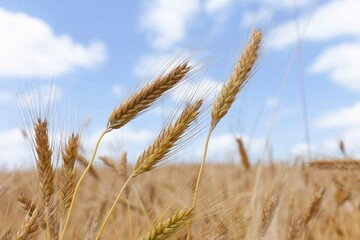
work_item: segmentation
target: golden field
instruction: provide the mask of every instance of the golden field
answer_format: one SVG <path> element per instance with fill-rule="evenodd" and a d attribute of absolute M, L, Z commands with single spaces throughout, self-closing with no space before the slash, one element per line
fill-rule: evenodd
<path fill-rule="evenodd" d="M 252 165 L 241 138 L 236 139 L 239 149 L 237 164 L 212 164 L 205 160 L 212 133 L 230 109 L 241 90 L 252 75 L 263 46 L 262 30 L 254 30 L 231 75 L 217 96 L 198 97 L 192 92 L 189 100 L 168 119 L 160 132 L 136 159 L 128 160 L 125 152 L 117 159 L 98 155 L 97 151 L 105 135 L 121 128 L 166 97 L 167 92 L 180 86 L 196 69 L 188 59 L 182 60 L 172 68 L 166 69 L 153 81 L 146 84 L 126 99 L 109 114 L 108 121 L 95 144 L 91 157 L 83 154 L 84 150 L 81 140 L 81 130 L 62 138 L 57 147 L 50 139 L 48 116 L 44 112 L 32 110 L 28 113 L 28 128 L 25 132 L 32 146 L 37 170 L 0 173 L 0 223 L 1 239 L 23 240 L 28 239 L 141 239 L 145 240 L 178 239 L 360 239 L 360 231 L 357 227 L 360 217 L 360 206 L 358 192 L 359 180 L 357 172 L 360 168 L 359 161 L 347 157 L 344 144 L 340 143 L 339 148 L 343 153 L 344 159 L 289 159 L 285 162 L 268 159 Z M 204 153 L 200 165 L 189 165 L 163 164 L 199 134 L 204 119 L 210 120 L 206 127 L 208 131 L 204 146 Z M 102 160 L 105 166 L 92 165 L 96 161 Z M 211 98 L 215 100 L 210 104 L 206 104 Z"/>

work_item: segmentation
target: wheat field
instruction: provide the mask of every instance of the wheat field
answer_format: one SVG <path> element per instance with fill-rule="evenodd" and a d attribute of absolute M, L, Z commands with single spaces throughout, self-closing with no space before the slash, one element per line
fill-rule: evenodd
<path fill-rule="evenodd" d="M 207 153 L 212 133 L 231 108 L 244 86 L 250 81 L 256 67 L 263 48 L 263 34 L 261 30 L 254 30 L 233 70 L 217 96 L 199 97 L 193 94 L 182 109 L 178 109 L 153 140 L 136 159 L 127 159 L 126 151 L 116 158 L 96 154 L 104 136 L 121 128 L 168 97 L 168 93 L 182 86 L 196 68 L 188 58 L 167 70 L 132 94 L 120 104 L 109 114 L 108 121 L 98 139 L 91 155 L 84 155 L 80 130 L 63 138 L 57 152 L 49 137 L 49 123 L 46 114 L 38 114 L 35 110 L 30 119 L 28 138 L 33 147 L 36 169 L 27 171 L 1 172 L 0 177 L 0 227 L 1 239 L 202 239 L 360 239 L 360 233 L 356 225 L 360 220 L 360 205 L 358 191 L 359 179 L 357 173 L 359 162 L 346 156 L 344 143 L 339 143 L 339 149 L 344 152 L 344 159 L 292 159 L 284 162 L 272 160 L 265 162 L 261 159 L 256 164 L 252 163 L 241 138 L 233 138 L 239 148 L 238 155 L 233 156 L 237 163 L 212 164 L 207 162 Z M 194 137 L 202 118 L 209 120 L 201 165 L 168 163 L 174 153 Z M 104 166 L 93 165 L 94 161 L 102 161 Z M 55 161 L 57 153 L 60 157 L 59 163 Z"/>

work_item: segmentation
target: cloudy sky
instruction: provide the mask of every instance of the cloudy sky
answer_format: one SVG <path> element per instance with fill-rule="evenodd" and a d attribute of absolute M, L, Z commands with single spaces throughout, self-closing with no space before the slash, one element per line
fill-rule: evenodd
<path fill-rule="evenodd" d="M 220 124 L 214 134 L 210 144 L 209 158 L 214 161 L 238 161 L 234 136 L 243 137 L 254 161 L 264 155 L 264 144 L 267 140 L 272 147 L 274 156 L 282 159 L 308 152 L 310 143 L 312 156 L 334 156 L 338 154 L 338 141 L 343 139 L 350 155 L 359 155 L 360 133 L 360 14 L 360 1 L 344 0 L 323 1 L 301 0 L 148 0 L 120 2 L 116 1 L 31 1 L 16 0 L 0 2 L 0 166 L 9 168 L 35 165 L 31 150 L 21 131 L 30 121 L 23 115 L 29 99 L 40 95 L 43 102 L 47 102 L 50 89 L 55 108 L 50 115 L 53 123 L 51 130 L 55 143 L 70 131 L 77 130 L 87 122 L 83 130 L 84 146 L 89 150 L 103 128 L 112 109 L 142 83 L 152 79 L 160 69 L 178 54 L 192 57 L 193 62 L 201 68 L 194 78 L 215 88 L 227 80 L 236 60 L 254 27 L 260 27 L 264 30 L 265 42 L 262 56 L 255 75 L 243 91 L 229 114 Z M 170 96 L 165 103 L 146 113 L 120 131 L 116 131 L 105 138 L 99 154 L 108 153 L 117 156 L 125 149 L 133 160 L 156 134 L 177 100 Z M 188 154 L 177 157 L 177 161 L 198 161 L 204 139 L 203 135 L 198 135 L 194 142 L 185 149 Z"/>

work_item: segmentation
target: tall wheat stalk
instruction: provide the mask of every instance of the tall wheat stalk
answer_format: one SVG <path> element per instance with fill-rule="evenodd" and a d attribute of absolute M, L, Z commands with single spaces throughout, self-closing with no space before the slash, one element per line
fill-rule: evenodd
<path fill-rule="evenodd" d="M 214 103 L 211 113 L 211 123 L 210 127 L 205 143 L 203 158 L 201 163 L 196 182 L 192 206 L 192 209 L 195 211 L 199 189 L 199 188 L 207 153 L 209 141 L 212 133 L 215 128 L 220 121 L 227 113 L 234 101 L 235 101 L 236 97 L 251 75 L 251 71 L 258 57 L 261 46 L 262 40 L 262 32 L 259 30 L 255 30 L 253 33 L 250 41 L 244 50 L 240 59 L 228 81 L 223 86 L 220 93 Z M 188 229 L 187 240 L 190 240 L 191 235 L 192 221 L 191 219 Z"/>
<path fill-rule="evenodd" d="M 73 209 L 75 200 L 79 187 L 87 173 L 89 172 L 95 159 L 96 154 L 101 141 L 106 134 L 115 129 L 119 129 L 150 107 L 165 93 L 180 83 L 191 69 L 191 65 L 190 67 L 187 60 L 174 68 L 167 74 L 159 76 L 156 80 L 146 85 L 142 89 L 131 96 L 112 111 L 105 129 L 101 134 L 96 143 L 92 157 L 87 167 L 81 176 L 75 188 L 71 202 L 61 235 L 61 240 L 64 240 L 65 234 Z"/>
<path fill-rule="evenodd" d="M 164 128 L 150 146 L 139 156 L 132 172 L 126 181 L 123 185 L 116 198 L 113 204 L 108 213 L 104 219 L 97 236 L 96 240 L 100 238 L 102 232 L 110 216 L 118 202 L 122 193 L 132 179 L 137 176 L 143 173 L 151 170 L 161 161 L 167 156 L 176 145 L 179 141 L 184 135 L 186 131 L 195 120 L 198 116 L 200 114 L 199 110 L 202 105 L 203 101 L 200 100 L 191 105 L 187 105 L 178 118 L 174 124 L 170 124 Z"/>

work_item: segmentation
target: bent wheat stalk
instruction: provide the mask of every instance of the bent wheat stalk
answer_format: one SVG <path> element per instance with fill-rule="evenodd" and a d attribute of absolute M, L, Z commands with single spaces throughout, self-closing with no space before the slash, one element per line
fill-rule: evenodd
<path fill-rule="evenodd" d="M 113 110 L 110 116 L 106 127 L 98 139 L 91 159 L 87 167 L 80 178 L 75 188 L 62 233 L 60 239 L 64 240 L 65 234 L 74 206 L 74 201 L 78 192 L 79 187 L 85 176 L 91 168 L 96 156 L 97 150 L 102 139 L 107 133 L 115 129 L 118 129 L 135 118 L 141 113 L 150 107 L 165 93 L 180 83 L 192 68 L 188 65 L 188 61 L 185 61 L 174 68 L 167 74 L 159 76 L 156 80 L 143 87 L 140 91 L 135 93 Z"/>
<path fill-rule="evenodd" d="M 251 71 L 258 57 L 261 46 L 262 40 L 262 32 L 259 30 L 255 30 L 249 43 L 244 50 L 240 59 L 231 76 L 227 83 L 224 84 L 219 95 L 215 101 L 211 113 L 211 123 L 207 138 L 206 138 L 203 157 L 198 174 L 195 188 L 192 207 L 195 212 L 196 206 L 198 193 L 203 170 L 205 163 L 209 141 L 212 133 L 215 128 L 220 121 L 227 113 L 234 101 L 235 101 L 236 97 L 251 75 Z M 192 224 L 192 220 L 190 220 L 187 237 L 187 240 L 190 240 Z"/>
<path fill-rule="evenodd" d="M 200 113 L 199 110 L 203 102 L 201 99 L 193 104 L 186 106 L 174 124 L 170 124 L 162 130 L 158 136 L 154 141 L 138 158 L 133 170 L 131 174 L 126 181 L 118 194 L 111 208 L 103 221 L 97 236 L 95 240 L 99 239 L 102 232 L 110 216 L 118 202 L 122 193 L 129 183 L 131 179 L 143 173 L 151 170 L 170 153 L 173 148 L 179 141 L 184 135 L 186 131 L 195 120 Z"/>

